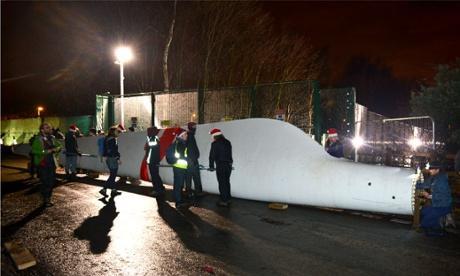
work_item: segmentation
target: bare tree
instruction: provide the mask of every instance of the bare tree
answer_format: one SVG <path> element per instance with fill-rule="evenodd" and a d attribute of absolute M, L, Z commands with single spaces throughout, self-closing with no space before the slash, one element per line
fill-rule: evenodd
<path fill-rule="evenodd" d="M 177 0 L 175 0 L 174 3 L 173 14 L 170 25 L 167 39 L 163 55 L 163 63 L 162 63 L 164 82 L 164 91 L 169 91 L 170 85 L 170 81 L 168 73 L 168 60 L 169 52 L 172 40 L 173 40 L 175 23 L 176 21 L 176 14 Z"/>

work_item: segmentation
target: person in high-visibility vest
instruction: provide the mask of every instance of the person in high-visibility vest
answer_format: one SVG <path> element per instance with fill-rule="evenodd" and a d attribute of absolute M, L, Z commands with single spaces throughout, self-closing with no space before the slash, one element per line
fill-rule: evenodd
<path fill-rule="evenodd" d="M 182 195 L 181 195 L 185 180 L 187 172 L 188 164 L 188 156 L 187 143 L 188 136 L 187 132 L 183 129 L 179 129 L 176 133 L 176 138 L 174 142 L 170 145 L 167 151 L 167 162 L 173 166 L 174 182 L 173 193 L 174 195 L 176 208 L 183 208 L 189 206 L 186 202 L 182 200 Z"/>
<path fill-rule="evenodd" d="M 148 166 L 154 191 L 150 194 L 155 197 L 159 196 L 164 194 L 165 190 L 164 185 L 163 187 L 163 182 L 159 174 L 159 170 L 160 156 L 160 141 L 157 135 L 159 133 L 159 129 L 155 126 L 147 129 L 147 140 L 144 148 L 146 152 L 146 161 Z"/>

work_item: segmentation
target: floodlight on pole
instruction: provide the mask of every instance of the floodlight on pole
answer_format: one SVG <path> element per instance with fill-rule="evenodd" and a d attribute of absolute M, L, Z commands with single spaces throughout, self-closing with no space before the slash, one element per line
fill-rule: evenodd
<path fill-rule="evenodd" d="M 358 136 L 357 136 L 352 139 L 352 143 L 354 147 L 354 148 L 359 149 L 363 144 L 364 146 L 364 141 L 362 137 Z"/>
<path fill-rule="evenodd" d="M 133 54 L 130 48 L 128 47 L 122 46 L 115 49 L 115 55 L 116 59 L 115 63 L 120 65 L 120 112 L 121 114 L 120 119 L 120 123 L 123 127 L 124 125 L 124 63 L 129 61 L 133 59 Z"/>
<path fill-rule="evenodd" d="M 409 140 L 408 139 L 408 143 L 415 152 L 419 146 L 420 147 L 423 143 L 419 138 L 415 137 L 414 137 Z"/>
<path fill-rule="evenodd" d="M 362 137 L 358 136 L 356 136 L 351 140 L 352 144 L 355 149 L 355 162 L 358 162 L 358 151 L 360 147 L 364 145 L 364 141 Z"/>

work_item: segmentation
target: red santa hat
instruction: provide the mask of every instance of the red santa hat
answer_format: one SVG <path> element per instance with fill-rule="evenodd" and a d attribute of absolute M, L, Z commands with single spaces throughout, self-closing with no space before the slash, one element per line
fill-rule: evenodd
<path fill-rule="evenodd" d="M 338 137 L 338 134 L 336 129 L 335 128 L 331 128 L 327 130 L 328 138 L 334 137 Z"/>
<path fill-rule="evenodd" d="M 180 128 L 178 128 L 175 132 L 176 137 L 183 138 L 183 135 L 187 133 L 186 132 L 184 129 Z"/>
<path fill-rule="evenodd" d="M 117 130 L 119 130 L 121 132 L 125 132 L 126 130 L 122 124 L 117 124 L 119 125 L 116 125 Z"/>
<path fill-rule="evenodd" d="M 214 128 L 209 132 L 211 133 L 208 133 L 214 137 L 220 135 L 222 135 L 222 131 L 220 129 Z"/>
<path fill-rule="evenodd" d="M 74 132 L 75 132 L 79 129 L 78 128 L 75 124 L 73 124 L 69 126 L 69 131 Z"/>

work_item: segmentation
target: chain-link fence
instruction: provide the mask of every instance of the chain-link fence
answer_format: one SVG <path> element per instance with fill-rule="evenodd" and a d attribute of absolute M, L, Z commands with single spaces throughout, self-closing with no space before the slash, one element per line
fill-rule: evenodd
<path fill-rule="evenodd" d="M 354 136 L 355 126 L 355 111 L 356 91 L 352 86 L 347 88 L 323 89 L 320 90 L 321 121 L 322 128 L 321 129 L 322 133 L 326 133 L 327 129 L 331 128 L 335 128 L 341 137 L 350 137 Z"/>
<path fill-rule="evenodd" d="M 389 165 L 404 166 L 410 166 L 414 156 L 427 156 L 434 147 L 433 129 L 434 125 L 432 119 L 427 117 L 389 118 L 371 111 L 362 105 L 356 104 L 355 115 L 356 120 L 355 125 L 356 136 L 362 137 L 365 143 L 359 150 L 359 161 L 369 163 L 377 163 Z"/>
<path fill-rule="evenodd" d="M 315 137 L 319 142 L 329 128 L 336 128 L 345 146 L 345 157 L 363 162 L 398 165 L 407 164 L 407 157 L 427 150 L 433 146 L 433 128 L 430 119 L 423 118 L 402 120 L 393 120 L 371 111 L 366 107 L 356 103 L 356 92 L 354 87 L 319 90 L 315 81 L 297 81 L 241 87 L 200 90 L 201 89 L 164 92 L 155 92 L 124 95 L 125 115 L 125 126 L 140 130 L 144 130 L 153 124 L 161 127 L 182 126 L 191 121 L 203 123 L 249 118 L 275 118 L 284 120 L 311 134 L 314 127 Z M 108 126 L 120 121 L 120 96 L 105 96 L 100 97 L 96 110 L 97 126 Z M 357 152 L 352 144 L 352 139 L 357 136 L 362 137 L 365 143 Z M 111 123 L 106 123 L 107 118 L 111 119 Z"/>
<path fill-rule="evenodd" d="M 313 88 L 312 81 L 297 81 L 242 87 L 201 90 L 190 90 L 163 92 L 154 92 L 138 94 L 128 94 L 124 96 L 125 127 L 133 126 L 136 130 L 143 130 L 152 125 L 164 127 L 184 125 L 191 121 L 206 123 L 236 119 L 253 118 L 273 118 L 277 117 L 293 124 L 307 132 L 311 132 L 312 122 L 312 94 Z M 110 111 L 110 107 L 104 106 L 111 100 L 99 99 L 100 104 L 96 108 L 96 116 L 101 127 L 113 124 L 120 121 L 120 97 L 116 94 L 113 98 L 113 111 L 112 122 L 108 124 L 103 121 L 108 117 L 102 113 Z"/>

